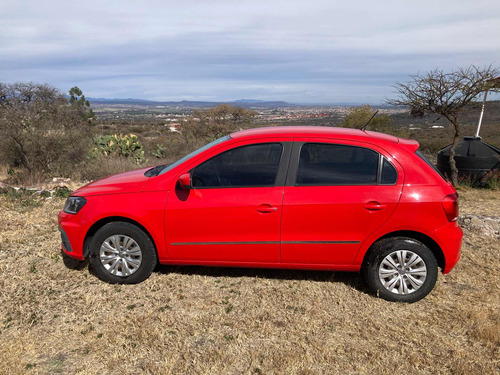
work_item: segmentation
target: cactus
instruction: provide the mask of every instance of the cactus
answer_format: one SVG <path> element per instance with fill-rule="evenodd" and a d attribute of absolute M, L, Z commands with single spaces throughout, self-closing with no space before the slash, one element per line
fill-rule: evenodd
<path fill-rule="evenodd" d="M 92 151 L 93 156 L 100 154 L 107 156 L 111 156 L 130 157 L 134 159 L 137 164 L 144 162 L 144 150 L 136 135 L 132 134 L 125 135 L 118 134 L 110 135 L 104 135 L 94 138 L 94 142 L 95 146 Z"/>
<path fill-rule="evenodd" d="M 166 153 L 166 147 L 161 144 L 156 144 L 154 151 L 152 153 L 153 156 L 157 158 L 161 158 L 165 157 Z"/>

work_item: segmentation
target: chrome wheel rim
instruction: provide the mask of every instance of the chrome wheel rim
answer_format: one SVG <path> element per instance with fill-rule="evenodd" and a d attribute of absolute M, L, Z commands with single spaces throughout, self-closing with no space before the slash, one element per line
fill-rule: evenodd
<path fill-rule="evenodd" d="M 391 293 L 403 295 L 412 293 L 418 290 L 423 284 L 427 276 L 427 269 L 425 263 L 421 257 L 412 251 L 406 250 L 398 250 L 391 253 L 384 258 L 380 264 L 379 269 L 379 279 L 383 286 Z"/>
<path fill-rule="evenodd" d="M 114 235 L 109 237 L 101 244 L 100 251 L 100 261 L 104 268 L 113 275 L 118 276 L 130 276 L 138 270 L 142 262 L 142 252 L 140 247 L 134 239 L 126 235 Z"/>

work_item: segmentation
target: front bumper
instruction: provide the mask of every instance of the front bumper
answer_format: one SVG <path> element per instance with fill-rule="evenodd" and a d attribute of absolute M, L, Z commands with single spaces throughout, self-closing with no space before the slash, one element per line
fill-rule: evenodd
<path fill-rule="evenodd" d="M 67 253 L 72 253 L 73 251 L 68 237 L 65 231 L 60 227 L 58 227 L 58 231 L 59 230 L 61 235 L 62 249 Z"/>
<path fill-rule="evenodd" d="M 82 260 L 84 259 L 83 252 L 83 246 L 86 234 L 88 229 L 82 221 L 82 219 L 79 215 L 69 214 L 61 211 L 58 216 L 59 231 L 61 232 L 61 247 L 64 252 L 71 257 L 77 259 Z"/>

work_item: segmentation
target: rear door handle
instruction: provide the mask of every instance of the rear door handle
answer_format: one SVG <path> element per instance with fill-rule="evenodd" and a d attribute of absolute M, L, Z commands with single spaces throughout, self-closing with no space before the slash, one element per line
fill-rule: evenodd
<path fill-rule="evenodd" d="M 259 206 L 258 206 L 256 210 L 261 213 L 270 213 L 275 212 L 277 211 L 277 207 L 272 207 L 271 205 L 267 204 L 263 204 Z"/>
<path fill-rule="evenodd" d="M 368 210 L 371 211 L 376 211 L 384 209 L 388 206 L 387 205 L 381 204 L 378 202 L 374 201 L 370 201 L 370 202 L 365 203 L 363 207 Z"/>

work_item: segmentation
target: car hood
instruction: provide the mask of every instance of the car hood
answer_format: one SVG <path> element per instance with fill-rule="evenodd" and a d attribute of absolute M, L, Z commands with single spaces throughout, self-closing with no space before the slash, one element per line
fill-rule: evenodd
<path fill-rule="evenodd" d="M 144 175 L 144 174 L 150 167 L 114 175 L 97 180 L 75 190 L 72 194 L 74 196 L 86 196 L 125 193 L 141 192 L 149 178 Z"/>

